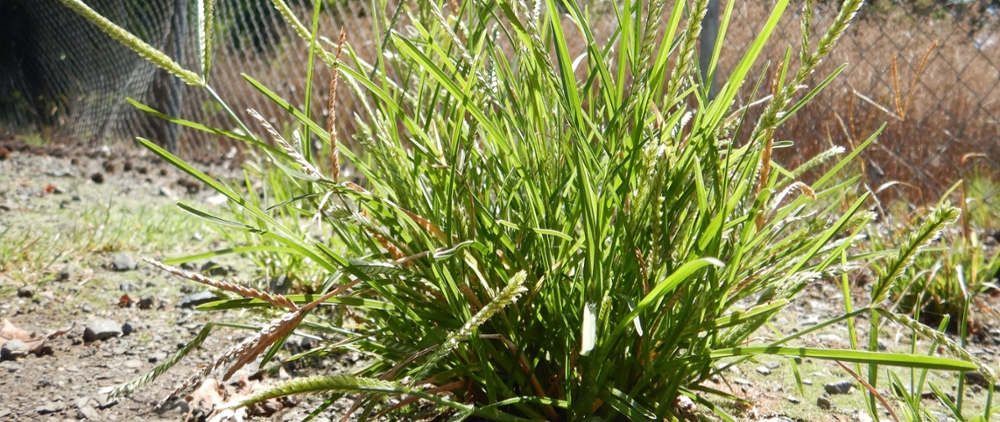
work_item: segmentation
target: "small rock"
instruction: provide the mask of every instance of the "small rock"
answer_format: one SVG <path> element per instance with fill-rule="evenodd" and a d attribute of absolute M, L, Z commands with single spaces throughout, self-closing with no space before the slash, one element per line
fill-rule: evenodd
<path fill-rule="evenodd" d="M 115 255 L 113 259 L 112 266 L 113 271 L 126 271 L 133 270 L 137 267 L 137 263 L 130 254 L 122 252 Z"/>
<path fill-rule="evenodd" d="M 0 369 L 3 369 L 10 373 L 16 372 L 23 368 L 23 364 L 19 362 L 13 361 L 0 361 Z"/>
<path fill-rule="evenodd" d="M 800 399 L 799 399 L 796 397 L 792 396 L 788 396 L 786 399 L 790 402 L 794 404 L 796 404 L 800 403 Z"/>
<path fill-rule="evenodd" d="M 795 422 L 795 420 L 785 416 L 778 416 L 770 418 L 761 420 L 759 421 L 761 422 Z"/>
<path fill-rule="evenodd" d="M 160 187 L 158 192 L 159 196 L 163 196 L 172 199 L 176 199 L 176 195 L 174 194 L 172 190 L 165 186 L 161 186 L 163 187 Z"/>
<path fill-rule="evenodd" d="M 104 181 L 104 176 L 102 173 L 98 172 L 93 174 L 92 174 L 90 178 L 94 183 L 98 184 L 102 184 Z"/>
<path fill-rule="evenodd" d="M 185 296 L 178 304 L 179 307 L 184 308 L 192 308 L 202 304 L 212 302 L 218 300 L 218 297 L 210 291 L 201 291 Z"/>
<path fill-rule="evenodd" d="M 845 380 L 837 382 L 830 383 L 824 384 L 824 390 L 829 394 L 847 394 L 852 390 L 853 384 L 849 381 Z"/>
<path fill-rule="evenodd" d="M 66 263 L 63 267 L 57 274 L 55 279 L 58 281 L 66 281 L 70 279 L 74 274 L 76 269 L 73 263 Z"/>
<path fill-rule="evenodd" d="M 104 394 L 98 394 L 93 398 L 97 401 L 98 409 L 102 410 L 117 404 L 117 398 L 111 398 Z"/>
<path fill-rule="evenodd" d="M 136 369 L 141 368 L 143 364 L 142 363 L 141 361 L 132 359 L 133 360 L 129 360 L 125 361 L 123 365 L 128 368 Z"/>
<path fill-rule="evenodd" d="M 827 410 L 831 409 L 833 406 L 833 404 L 831 400 L 825 397 L 822 397 L 822 396 L 817 398 L 817 406 L 822 409 Z"/>
<path fill-rule="evenodd" d="M 89 305 L 88 304 L 84 304 L 81 308 L 81 310 L 85 313 L 89 313 L 93 312 L 93 308 Z"/>
<path fill-rule="evenodd" d="M 130 335 L 131 333 L 135 332 L 135 328 L 134 327 L 131 323 L 127 322 L 122 325 L 122 326 L 121 330 L 123 335 L 126 336 Z"/>
<path fill-rule="evenodd" d="M 759 366 L 755 368 L 756 371 L 762 375 L 769 375 L 771 374 L 771 370 L 765 366 Z"/>
<path fill-rule="evenodd" d="M 30 352 L 28 345 L 23 341 L 19 339 L 7 340 L 0 349 L 0 360 L 16 360 L 28 355 Z"/>
<path fill-rule="evenodd" d="M 119 284 L 119 290 L 123 292 L 128 292 L 137 291 L 141 289 L 139 286 L 133 283 L 128 281 L 124 281 Z"/>
<path fill-rule="evenodd" d="M 59 412 L 66 407 L 60 402 L 49 402 L 41 405 L 36 408 L 36 412 L 41 415 L 55 413 Z"/>
<path fill-rule="evenodd" d="M 122 334 L 122 326 L 114 321 L 106 319 L 95 319 L 87 324 L 84 334 L 84 339 L 86 342 L 90 342 L 98 340 L 102 340 L 118 336 Z"/>
<path fill-rule="evenodd" d="M 96 420 L 100 420 L 100 413 L 95 409 L 88 405 L 86 405 L 79 408 L 77 414 L 77 419 Z"/>
<path fill-rule="evenodd" d="M 821 341 L 829 343 L 840 343 L 845 341 L 843 338 L 835 334 L 822 334 L 816 337 Z"/>
<path fill-rule="evenodd" d="M 151 355 L 148 359 L 149 364 L 150 363 L 156 363 L 163 360 L 167 358 L 167 354 L 163 352 L 156 352 Z"/>
<path fill-rule="evenodd" d="M 137 305 L 139 309 L 145 310 L 150 309 L 154 306 L 156 301 L 155 297 L 151 294 L 146 294 L 141 297 Z"/>
<path fill-rule="evenodd" d="M 284 273 L 278 276 L 271 279 L 269 283 L 269 289 L 271 293 L 280 294 L 288 294 L 291 288 L 291 281 Z"/>
<path fill-rule="evenodd" d="M 199 233 L 197 232 L 192 235 L 191 240 L 194 241 L 199 242 L 203 240 L 203 236 Z"/>
<path fill-rule="evenodd" d="M 865 412 L 861 411 L 858 411 L 854 418 L 852 418 L 856 421 L 861 422 L 874 422 L 873 418 Z"/>
<path fill-rule="evenodd" d="M 35 287 L 30 285 L 24 286 L 18 289 L 17 296 L 21 298 L 30 298 L 34 296 L 35 292 Z"/>
<path fill-rule="evenodd" d="M 200 267 L 200 273 L 212 276 L 221 276 L 223 277 L 228 275 L 232 272 L 235 272 L 235 268 L 228 266 L 222 264 L 214 260 L 210 260 Z"/>
<path fill-rule="evenodd" d="M 3 418 L 9 416 L 11 412 L 10 411 L 9 409 L 0 409 L 0 418 Z"/>
<path fill-rule="evenodd" d="M 813 381 L 810 379 L 803 379 L 802 382 L 805 385 L 813 385 Z"/>
<path fill-rule="evenodd" d="M 733 378 L 733 382 L 739 385 L 744 386 L 748 386 L 746 387 L 753 386 L 751 382 L 745 379 L 740 378 L 736 377 L 738 378 Z"/>
<path fill-rule="evenodd" d="M 773 370 L 777 369 L 781 367 L 781 362 L 777 361 L 773 361 L 775 362 L 770 362 L 765 365 L 768 369 Z"/>

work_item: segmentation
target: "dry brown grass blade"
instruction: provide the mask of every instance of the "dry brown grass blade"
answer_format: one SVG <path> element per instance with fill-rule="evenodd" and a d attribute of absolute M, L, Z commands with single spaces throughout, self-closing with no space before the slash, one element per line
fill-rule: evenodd
<path fill-rule="evenodd" d="M 328 133 L 330 138 L 331 150 L 330 156 L 331 164 L 331 178 L 335 181 L 339 178 L 340 166 L 337 138 L 336 117 L 336 96 L 339 77 L 339 67 L 341 63 L 340 59 L 346 39 L 346 30 L 342 27 L 340 33 L 336 55 L 336 65 L 332 70 L 331 80 L 329 87 L 328 120 Z"/>
<path fill-rule="evenodd" d="M 895 422 L 900 422 L 899 417 L 885 399 L 874 387 L 864 380 L 861 376 L 839 361 L 834 361 L 840 366 L 868 390 L 882 405 L 889 413 Z"/>
<path fill-rule="evenodd" d="M 223 380 L 227 380 L 238 370 L 255 359 L 262 352 L 280 339 L 289 334 L 296 328 L 308 311 L 330 298 L 344 291 L 344 287 L 332 291 L 292 312 L 287 313 L 276 319 L 254 336 L 247 339 L 231 349 L 217 360 L 211 367 L 207 368 L 204 374 L 208 374 L 224 365 L 228 361 L 235 360 L 224 375 Z"/>
<path fill-rule="evenodd" d="M 275 295 L 237 284 L 220 281 L 178 268 L 164 264 L 158 261 L 147 258 L 143 258 L 144 261 L 155 267 L 180 277 L 212 287 L 237 294 L 244 297 L 258 299 L 269 303 L 275 306 L 289 309 L 293 311 L 299 309 L 291 300 L 282 295 Z"/>
<path fill-rule="evenodd" d="M 902 107 L 902 103 L 900 98 L 902 94 L 899 87 L 899 79 L 897 63 L 897 59 L 895 55 L 891 57 L 890 71 L 892 78 L 893 90 L 895 91 L 893 96 L 896 110 L 896 112 L 904 121 L 906 118 L 905 112 Z M 911 87 L 911 93 L 912 91 L 912 85 Z"/>
<path fill-rule="evenodd" d="M 759 195 L 766 185 L 770 176 L 771 162 L 771 156 L 773 144 L 773 130 L 769 130 L 766 134 L 767 138 L 762 151 L 759 166 L 757 184 L 755 190 L 755 195 Z M 764 219 L 762 214 L 759 213 L 755 221 L 757 229 L 760 230 L 764 224 Z"/>
<path fill-rule="evenodd" d="M 922 57 L 922 58 L 911 81 L 906 100 L 903 107 L 904 111 L 908 110 L 911 103 L 916 86 L 924 70 L 929 59 L 930 54 L 936 49 L 939 44 L 939 40 L 935 40 Z"/>
<path fill-rule="evenodd" d="M 420 226 L 435 236 L 438 240 L 442 242 L 446 242 L 446 236 L 442 230 L 437 226 L 429 220 L 419 215 L 405 209 L 399 208 L 412 219 Z"/>

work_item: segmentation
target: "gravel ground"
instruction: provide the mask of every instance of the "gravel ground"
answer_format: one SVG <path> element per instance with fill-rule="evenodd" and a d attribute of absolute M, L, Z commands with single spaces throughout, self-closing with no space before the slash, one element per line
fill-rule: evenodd
<path fill-rule="evenodd" d="M 222 203 L 202 186 L 154 156 L 133 149 L 38 147 L 12 141 L 0 141 L 0 313 L 3 355 L 0 359 L 0 421 L 132 420 L 159 421 L 202 420 L 219 398 L 200 390 L 185 399 L 176 399 L 155 410 L 154 405 L 199 368 L 210 363 L 230 346 L 254 333 L 229 329 L 218 329 L 203 345 L 168 372 L 127 398 L 109 399 L 101 390 L 143 375 L 197 335 L 207 321 L 221 318 L 220 313 L 204 314 L 191 309 L 199 296 L 212 295 L 200 287 L 162 272 L 141 261 L 142 257 L 160 258 L 182 256 L 220 248 L 224 243 L 204 224 L 172 206 L 177 199 L 208 209 Z M 299 374 L 302 365 L 285 364 L 278 373 L 253 373 L 258 366 L 252 364 L 221 386 L 223 396 L 274 383 L 279 378 Z M 320 402 L 316 398 L 275 401 L 259 412 L 273 420 L 300 420 Z M 222 263 L 238 276 L 254 278 L 252 264 L 236 260 Z M 356 358 L 340 357 L 334 361 L 315 362 L 324 368 L 345 369 L 357 363 Z M 339 419 L 350 402 L 339 403 L 315 420 Z M 220 175 L 229 171 L 225 163 L 203 168 Z"/>
<path fill-rule="evenodd" d="M 178 198 L 205 210 L 224 203 L 201 185 L 156 158 L 135 149 L 40 147 L 0 140 L 0 338 L 5 341 L 0 352 L 0 421 L 131 420 L 160 421 L 207 420 L 212 407 L 227 398 L 290 376 L 342 372 L 362 363 L 356 356 L 338 356 L 310 363 L 281 364 L 280 369 L 259 373 L 253 363 L 224 384 L 204 386 L 157 409 L 154 405 L 192 374 L 253 332 L 220 328 L 202 346 L 161 377 L 126 398 L 110 399 L 100 391 L 145 374 L 197 335 L 207 321 L 242 319 L 242 314 L 199 313 L 190 305 L 209 293 L 195 285 L 159 271 L 142 261 L 141 257 L 176 257 L 228 247 L 206 224 L 173 207 Z M 734 366 L 726 377 L 716 377 L 706 386 L 730 392 L 745 402 L 719 404 L 745 421 L 824 421 L 871 420 L 863 410 L 861 386 L 841 367 L 828 361 L 795 361 L 804 387 L 797 388 L 790 358 L 768 357 Z M 843 301 L 839 287 L 826 282 L 811 285 L 800 299 L 775 319 L 774 326 L 784 336 L 841 313 Z M 317 397 L 270 402 L 258 410 L 257 420 L 300 420 L 321 402 Z M 842 324 L 803 338 L 799 344 L 812 347 L 849 348 L 847 328 Z M 985 317 L 984 336 L 969 350 L 994 367 L 1000 351 L 992 340 L 1000 337 L 994 322 Z M 885 331 L 879 339 L 888 351 L 910 350 L 908 332 L 898 329 Z M 235 259 L 219 262 L 233 274 L 246 279 L 257 277 L 252 263 Z M 344 399 L 314 420 L 340 420 L 352 401 Z M 929 378 L 947 391 L 954 391 L 958 374 L 936 373 Z M 982 408 L 986 392 L 974 384 L 968 391 L 968 405 Z M 221 159 L 219 164 L 203 167 L 208 173 L 231 174 L 229 163 Z M 289 350 L 303 350 L 302 340 L 291 339 Z M 764 328 L 755 343 L 775 336 Z M 939 420 L 949 420 L 938 405 L 934 410 Z"/>

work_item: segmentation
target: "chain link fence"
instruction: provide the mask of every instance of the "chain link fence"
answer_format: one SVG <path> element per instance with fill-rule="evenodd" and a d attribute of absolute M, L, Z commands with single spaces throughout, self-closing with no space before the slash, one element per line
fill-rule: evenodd
<path fill-rule="evenodd" d="M 997 194 L 1000 182 L 1000 0 L 949 2 L 938 0 L 874 0 L 867 5 L 852 28 L 816 74 L 822 78 L 844 62 L 850 65 L 829 87 L 787 123 L 776 140 L 791 140 L 793 147 L 777 151 L 778 162 L 791 167 L 834 145 L 853 148 L 886 122 L 881 136 L 862 156 L 868 185 L 886 200 L 903 195 L 911 205 L 932 201 L 960 177 L 972 181 L 975 197 L 1000 210 Z M 41 133 L 50 138 L 90 142 L 113 142 L 142 136 L 178 149 L 186 156 L 212 160 L 231 152 L 237 145 L 220 138 L 166 124 L 134 109 L 123 100 L 130 97 L 167 114 L 232 129 L 229 121 L 204 92 L 183 85 L 118 44 L 55 0 L 7 0 L 0 8 L 0 132 Z M 215 28 L 217 41 L 210 78 L 213 87 L 238 111 L 252 106 L 271 118 L 284 114 L 246 83 L 239 73 L 247 73 L 287 99 L 303 101 L 308 48 L 271 6 L 270 0 L 217 0 Z M 86 0 L 90 6 L 192 70 L 196 69 L 194 3 L 184 0 Z M 334 40 L 342 26 L 357 54 L 371 63 L 378 48 L 372 40 L 370 2 L 354 0 L 324 0 L 319 31 Z M 723 42 L 718 76 L 723 79 L 752 40 L 772 9 L 769 1 L 752 0 L 735 3 L 733 18 Z M 791 5 L 765 54 L 771 65 L 762 62 L 754 74 L 769 81 L 789 45 L 796 47 L 800 44 L 799 6 Z M 346 138 L 355 132 L 353 115 L 360 112 L 355 99 L 343 89 L 337 104 L 339 131 Z M 839 4 L 829 0 L 816 0 L 813 41 L 835 16 Z M 613 34 L 615 14 L 599 12 L 607 7 L 591 4 L 597 34 Z M 303 22 L 310 22 L 312 0 L 288 1 Z M 325 120 L 325 101 L 315 101 L 315 118 Z M 317 81 L 329 79 L 329 70 L 319 63 L 316 68 Z M 324 98 L 325 83 L 316 83 L 314 98 Z M 749 103 L 753 83 L 747 85 L 742 103 Z M 726 0 L 712 6 L 725 10 Z M 278 127 L 287 121 L 273 120 Z"/>

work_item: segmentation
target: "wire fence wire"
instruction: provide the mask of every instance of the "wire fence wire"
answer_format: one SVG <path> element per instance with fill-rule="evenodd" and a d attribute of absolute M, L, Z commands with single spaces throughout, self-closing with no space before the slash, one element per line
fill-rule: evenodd
<path fill-rule="evenodd" d="M 844 62 L 850 64 L 841 76 L 783 127 L 776 141 L 789 140 L 792 146 L 776 152 L 777 162 L 792 167 L 834 145 L 854 148 L 885 122 L 887 128 L 862 157 L 867 184 L 884 199 L 906 197 L 905 205 L 932 202 L 960 177 L 974 182 L 973 197 L 1000 211 L 997 193 L 1000 181 L 1000 0 L 946 1 L 875 0 L 866 5 L 855 23 L 816 74 L 820 79 Z M 186 86 L 117 43 L 55 0 L 8 0 L 0 9 L 0 125 L 8 132 L 42 132 L 50 137 L 97 143 L 146 137 L 196 159 L 211 160 L 231 155 L 239 145 L 197 131 L 168 124 L 128 105 L 123 99 L 133 98 L 167 114 L 234 130 L 226 115 L 204 92 Z M 308 48 L 267 0 L 217 0 L 214 27 L 217 39 L 210 79 L 215 90 L 239 112 L 252 106 L 280 128 L 289 121 L 276 119 L 284 114 L 243 80 L 241 73 L 249 74 L 288 100 L 303 102 Z M 183 0 L 85 0 L 88 5 L 192 70 L 197 68 L 194 2 Z M 347 39 L 359 56 L 371 63 L 378 49 L 371 27 L 371 2 L 355 0 L 323 0 L 319 32 L 335 41 L 341 27 L 346 29 Z M 767 0 L 750 0 L 735 3 L 733 17 L 724 38 L 716 85 L 721 83 L 754 38 L 773 7 Z M 768 85 L 788 47 L 797 48 L 801 41 L 799 3 L 790 6 L 755 72 Z M 356 97 L 342 89 L 337 102 L 338 130 L 344 140 L 356 132 L 354 115 L 362 113 Z M 607 0 L 583 1 L 594 19 L 595 33 L 607 40 L 615 31 L 616 19 Z M 815 0 L 813 44 L 836 15 L 839 4 L 828 0 Z M 289 0 L 289 4 L 302 22 L 310 22 L 313 0 Z M 314 101 L 315 118 L 325 121 L 326 101 Z M 318 82 L 329 78 L 329 69 L 319 63 L 315 69 Z M 324 98 L 325 83 L 315 83 L 314 98 Z M 741 103 L 748 104 L 754 83 L 747 83 Z M 728 0 L 720 0 L 712 6 L 725 9 Z M 405 19 L 394 28 L 405 31 Z"/>

